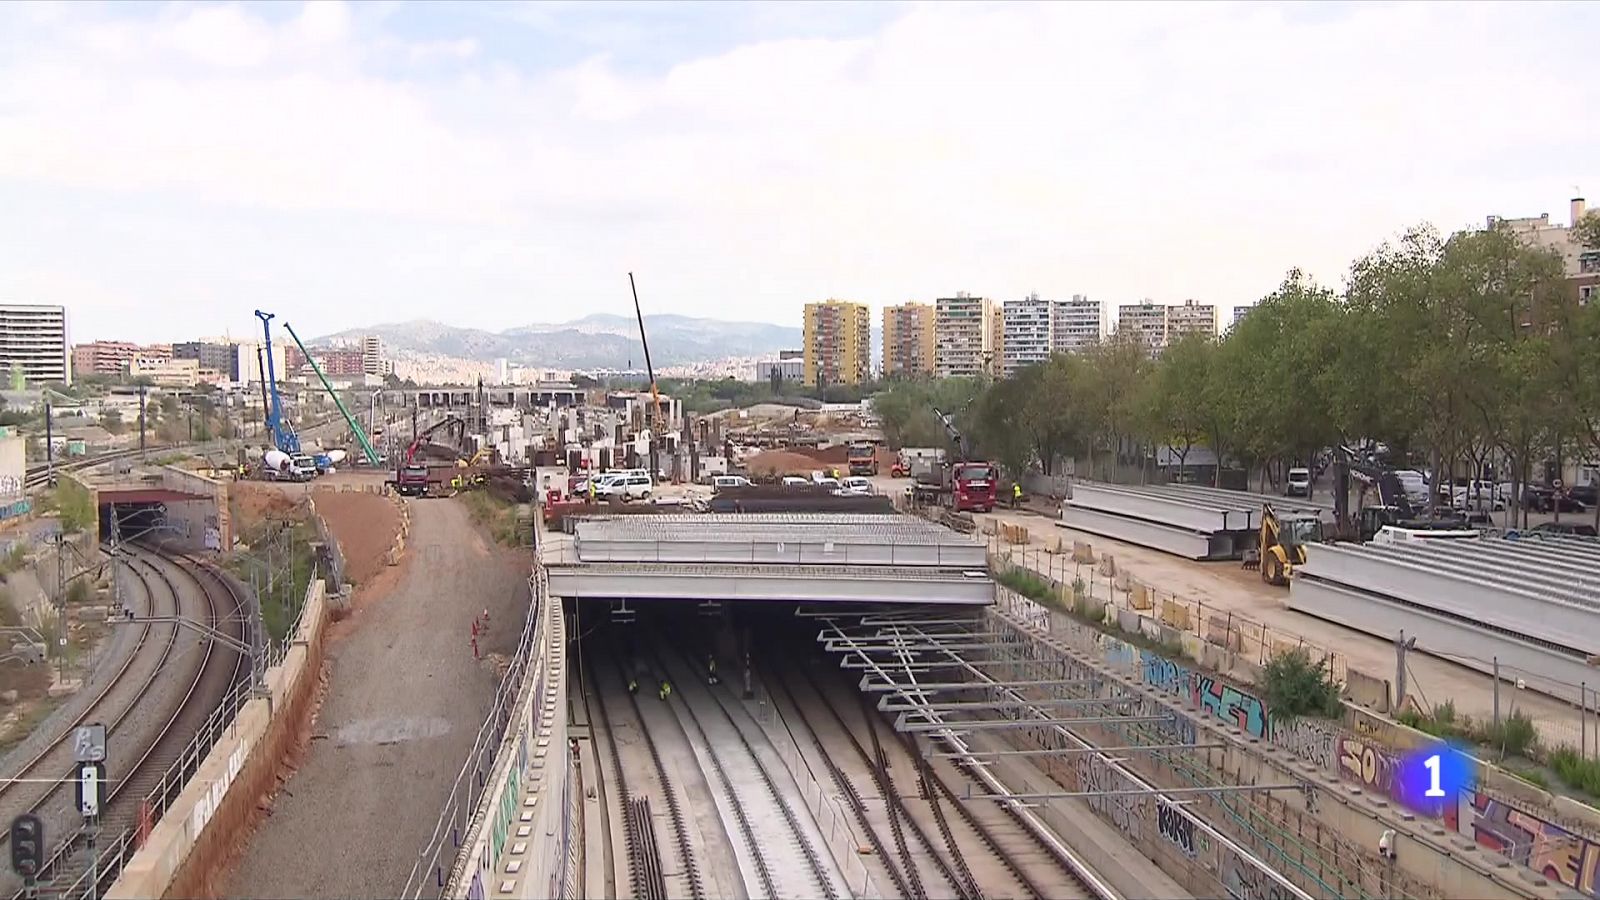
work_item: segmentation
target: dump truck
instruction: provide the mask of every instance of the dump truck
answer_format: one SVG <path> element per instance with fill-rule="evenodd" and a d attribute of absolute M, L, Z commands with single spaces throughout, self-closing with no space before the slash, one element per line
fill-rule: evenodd
<path fill-rule="evenodd" d="M 946 465 L 938 462 L 930 463 L 927 471 L 918 475 L 912 490 L 914 500 L 921 505 L 940 505 L 962 512 L 991 512 L 997 503 L 998 473 L 993 463 L 982 461 L 961 461 Z"/>
<path fill-rule="evenodd" d="M 853 444 L 847 448 L 847 456 L 849 475 L 874 476 L 878 475 L 878 466 L 875 446 L 871 444 Z"/>

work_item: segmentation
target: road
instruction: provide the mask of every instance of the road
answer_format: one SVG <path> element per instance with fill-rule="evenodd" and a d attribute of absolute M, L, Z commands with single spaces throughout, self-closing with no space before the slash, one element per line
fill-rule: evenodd
<path fill-rule="evenodd" d="M 397 897 L 418 853 L 430 835 L 447 794 L 488 708 L 498 679 L 492 662 L 474 660 L 469 642 L 473 617 L 487 607 L 494 623 L 485 651 L 509 652 L 527 606 L 528 561 L 489 545 L 472 525 L 466 509 L 457 501 L 410 500 L 412 523 L 406 561 L 358 590 L 353 618 L 337 626 L 329 652 L 328 685 L 306 752 L 235 866 L 222 881 L 224 895 L 242 897 Z"/>

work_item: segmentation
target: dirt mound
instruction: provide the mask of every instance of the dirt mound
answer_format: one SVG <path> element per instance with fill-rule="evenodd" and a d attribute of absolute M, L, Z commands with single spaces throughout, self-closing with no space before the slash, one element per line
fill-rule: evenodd
<path fill-rule="evenodd" d="M 247 531 L 266 519 L 282 519 L 294 517 L 295 508 L 300 504 L 302 498 L 287 493 L 280 488 L 247 482 L 235 482 L 230 489 L 230 498 L 236 533 Z"/>
<path fill-rule="evenodd" d="M 386 567 L 386 554 L 394 543 L 400 526 L 398 509 L 392 500 L 382 495 L 351 492 L 319 492 L 315 497 L 317 509 L 338 542 L 346 563 L 346 578 L 353 584 L 365 584 Z"/>
<path fill-rule="evenodd" d="M 773 450 L 759 453 L 749 458 L 746 462 L 747 469 L 752 476 L 775 475 L 779 476 L 788 475 L 808 476 L 812 472 L 824 468 L 826 463 L 806 453 L 787 450 Z"/>

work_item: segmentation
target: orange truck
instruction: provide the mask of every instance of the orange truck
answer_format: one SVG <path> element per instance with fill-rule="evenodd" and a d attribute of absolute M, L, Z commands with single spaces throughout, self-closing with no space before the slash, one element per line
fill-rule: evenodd
<path fill-rule="evenodd" d="M 875 446 L 868 444 L 864 445 L 851 445 L 847 450 L 847 458 L 849 474 L 855 476 L 875 476 L 879 473 Z"/>

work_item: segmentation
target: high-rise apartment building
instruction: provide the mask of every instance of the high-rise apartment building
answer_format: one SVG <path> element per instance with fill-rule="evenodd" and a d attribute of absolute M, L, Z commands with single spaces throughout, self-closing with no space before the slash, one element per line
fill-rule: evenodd
<path fill-rule="evenodd" d="M 972 296 L 965 292 L 959 292 L 953 297 L 937 299 L 935 305 L 935 374 L 939 377 L 972 377 L 997 375 L 1003 363 L 1003 320 L 991 299 Z"/>
<path fill-rule="evenodd" d="M 1155 356 L 1166 345 L 1167 331 L 1167 306 L 1148 300 L 1135 304 L 1123 304 L 1118 306 L 1117 334 L 1122 338 L 1135 340 L 1144 346 L 1151 356 Z"/>
<path fill-rule="evenodd" d="M 1197 334 L 1214 338 L 1218 330 L 1217 308 L 1211 304 L 1200 304 L 1189 298 L 1181 305 L 1167 306 L 1166 344 L 1170 345 L 1186 335 Z"/>
<path fill-rule="evenodd" d="M 883 311 L 883 374 L 886 379 L 909 379 L 933 376 L 935 366 L 935 308 L 929 304 L 910 302 L 895 306 L 888 306 Z"/>
<path fill-rule="evenodd" d="M 1570 297 L 1582 305 L 1600 300 L 1600 250 L 1587 248 L 1574 237 L 1572 227 L 1590 214 L 1583 196 L 1570 199 L 1570 225 L 1564 226 L 1552 223 L 1548 212 L 1537 217 L 1513 218 L 1487 216 L 1487 228 L 1505 228 L 1529 245 L 1554 251 L 1561 257 Z"/>
<path fill-rule="evenodd" d="M 360 347 L 362 358 L 363 373 L 367 375 L 380 376 L 385 375 L 381 339 L 375 335 L 367 335 L 362 338 Z"/>
<path fill-rule="evenodd" d="M 237 364 L 238 360 L 238 352 L 235 345 L 227 343 L 193 342 L 173 343 L 171 359 L 176 360 L 196 360 L 200 369 L 218 372 L 231 380 L 238 380 Z"/>
<path fill-rule="evenodd" d="M 1035 293 L 1024 299 L 1004 301 L 1002 305 L 1002 375 L 1009 378 L 1026 366 L 1047 362 L 1053 350 L 1052 304 Z"/>
<path fill-rule="evenodd" d="M 808 386 L 846 384 L 860 384 L 868 379 L 871 355 L 870 312 L 865 304 L 831 299 L 826 301 L 806 304 L 804 312 L 804 384 Z"/>
<path fill-rule="evenodd" d="M 1052 330 L 1052 352 L 1079 352 L 1101 341 L 1103 326 L 1103 317 L 1101 303 L 1081 295 L 1073 295 L 1070 300 L 1052 302 L 1051 322 Z"/>
<path fill-rule="evenodd" d="M 1254 304 L 1238 304 L 1233 309 L 1230 330 L 1246 317 L 1254 308 Z"/>
<path fill-rule="evenodd" d="M 72 366 L 75 376 L 97 375 L 116 376 L 124 373 L 133 357 L 140 352 L 139 346 L 131 342 L 115 341 L 96 341 L 91 343 L 75 345 L 72 349 Z"/>
<path fill-rule="evenodd" d="M 0 377 L 8 380 L 17 376 L 26 384 L 35 385 L 52 382 L 71 383 L 72 373 L 65 306 L 30 304 L 0 304 Z"/>
<path fill-rule="evenodd" d="M 280 382 L 287 376 L 286 366 L 287 348 L 281 344 L 274 344 L 272 348 L 272 358 L 269 366 L 262 342 L 244 342 L 233 345 L 236 355 L 236 359 L 230 377 L 234 381 L 250 384 L 263 384 L 266 379 L 266 373 L 270 370 Z"/>

